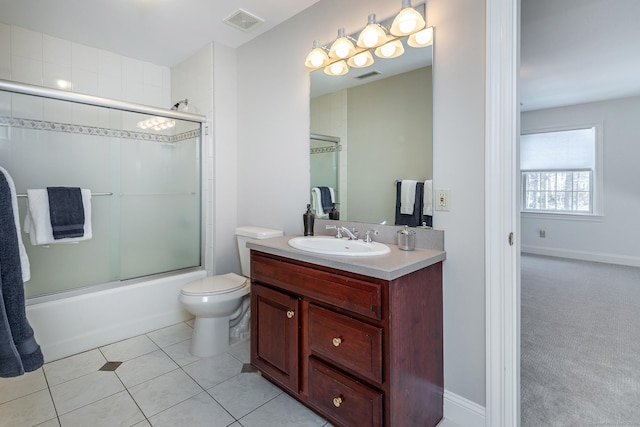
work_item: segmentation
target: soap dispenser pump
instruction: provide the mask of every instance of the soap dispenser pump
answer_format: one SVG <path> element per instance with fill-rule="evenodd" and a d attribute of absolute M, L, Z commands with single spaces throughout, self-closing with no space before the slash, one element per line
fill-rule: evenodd
<path fill-rule="evenodd" d="M 304 236 L 313 236 L 314 224 L 315 217 L 310 208 L 310 204 L 307 204 L 307 209 L 305 213 L 303 214 Z"/>

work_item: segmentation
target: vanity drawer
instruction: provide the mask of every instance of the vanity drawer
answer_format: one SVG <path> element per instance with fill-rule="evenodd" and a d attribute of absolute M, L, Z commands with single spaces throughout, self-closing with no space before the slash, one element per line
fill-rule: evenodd
<path fill-rule="evenodd" d="M 354 312 L 373 319 L 381 320 L 381 299 L 382 287 L 381 283 L 356 279 L 343 274 L 337 274 L 275 259 L 256 252 L 252 252 L 251 273 L 252 280 L 273 285 L 297 294 L 303 294 L 307 297 Z"/>
<path fill-rule="evenodd" d="M 383 382 L 382 375 L 382 329 L 323 308 L 310 303 L 308 313 L 308 346 L 312 353 L 343 367 L 365 378 L 380 384 Z"/>
<path fill-rule="evenodd" d="M 346 376 L 315 359 L 311 358 L 309 362 L 309 381 L 308 402 L 319 410 L 342 425 L 362 427 L 369 426 L 383 426 L 383 394 L 379 391 L 358 382 Z"/>

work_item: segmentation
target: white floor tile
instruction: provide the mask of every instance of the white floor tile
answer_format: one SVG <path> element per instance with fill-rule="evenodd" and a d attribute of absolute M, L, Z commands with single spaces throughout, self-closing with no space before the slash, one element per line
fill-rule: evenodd
<path fill-rule="evenodd" d="M 225 427 L 234 422 L 234 418 L 208 394 L 205 391 L 195 396 L 168 409 L 150 418 L 150 421 L 154 427 L 173 427 L 178 426 L 201 427 Z"/>
<path fill-rule="evenodd" d="M 60 424 L 57 418 L 53 418 L 55 419 L 52 419 L 40 424 L 38 424 L 34 427 L 60 427 Z"/>
<path fill-rule="evenodd" d="M 178 368 L 177 364 L 161 350 L 156 351 L 140 356 L 122 363 L 116 370 L 116 374 L 127 388 L 128 388 L 159 376 Z"/>
<path fill-rule="evenodd" d="M 99 349 L 95 349 L 45 364 L 43 368 L 48 382 L 50 386 L 58 385 L 66 381 L 72 380 L 97 371 L 106 361 Z"/>
<path fill-rule="evenodd" d="M 118 393 L 68 413 L 60 416 L 60 423 L 62 427 L 84 427 L 88 426 L 97 427 L 131 426 L 146 419 L 136 404 L 126 390 Z"/>
<path fill-rule="evenodd" d="M 56 414 L 49 390 L 42 390 L 0 405 L 0 427 L 34 426 L 56 417 Z"/>
<path fill-rule="evenodd" d="M 191 342 L 191 339 L 189 339 L 162 349 L 180 366 L 185 366 L 200 360 L 200 358 L 192 355 L 189 350 Z"/>
<path fill-rule="evenodd" d="M 183 401 L 203 391 L 201 387 L 180 369 L 176 370 L 163 375 L 135 386 L 129 389 L 132 396 L 146 416 L 150 417 Z"/>
<path fill-rule="evenodd" d="M 258 373 L 242 373 L 208 390 L 209 394 L 237 419 L 241 418 L 270 400 L 278 396 L 282 391 L 271 383 L 266 380 Z"/>
<path fill-rule="evenodd" d="M 91 374 L 51 387 L 51 392 L 55 406 L 59 416 L 124 390 L 124 387 L 114 372 L 108 372 L 98 371 Z"/>
<path fill-rule="evenodd" d="M 277 397 L 239 420 L 243 427 L 318 427 L 323 426 L 328 422 L 310 410 L 283 392 Z"/>
<path fill-rule="evenodd" d="M 250 363 L 250 340 L 245 340 L 234 345 L 229 349 L 228 353 L 229 353 L 244 363 Z"/>
<path fill-rule="evenodd" d="M 174 325 L 148 333 L 147 336 L 160 347 L 163 348 L 180 342 L 191 338 L 193 331 L 193 329 L 185 323 L 183 322 L 178 324 Z"/>
<path fill-rule="evenodd" d="M 0 404 L 19 398 L 38 391 L 47 389 L 47 384 L 42 368 L 35 371 L 27 373 L 21 376 L 10 378 L 0 378 Z"/>
<path fill-rule="evenodd" d="M 241 372 L 243 363 L 227 353 L 209 358 L 204 358 L 183 368 L 186 372 L 206 390 L 240 373 Z"/>
<path fill-rule="evenodd" d="M 148 353 L 158 350 L 159 348 L 152 340 L 145 335 L 141 335 L 129 339 L 102 347 L 100 349 L 107 361 L 119 361 L 124 362 Z"/>

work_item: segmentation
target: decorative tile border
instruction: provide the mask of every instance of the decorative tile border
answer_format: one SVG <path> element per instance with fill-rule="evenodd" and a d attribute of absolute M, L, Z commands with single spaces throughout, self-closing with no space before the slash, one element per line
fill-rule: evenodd
<path fill-rule="evenodd" d="M 331 145 L 333 146 L 328 146 L 312 148 L 311 147 L 310 152 L 311 154 L 315 154 L 328 153 L 335 152 L 341 149 L 341 147 L 337 149 L 336 145 Z"/>
<path fill-rule="evenodd" d="M 80 125 L 54 122 L 37 120 L 16 118 L 0 116 L 0 125 L 7 125 L 11 127 L 70 133 L 99 136 L 148 141 L 167 143 L 175 143 L 201 136 L 200 129 L 193 130 L 181 133 L 173 136 L 141 132 Z"/>

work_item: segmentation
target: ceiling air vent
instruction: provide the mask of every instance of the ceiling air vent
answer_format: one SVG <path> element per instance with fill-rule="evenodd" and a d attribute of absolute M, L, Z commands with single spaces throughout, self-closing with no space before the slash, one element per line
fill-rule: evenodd
<path fill-rule="evenodd" d="M 358 79 L 365 79 L 376 76 L 382 74 L 378 71 L 373 71 L 355 77 Z"/>
<path fill-rule="evenodd" d="M 251 30 L 255 27 L 263 23 L 264 20 L 240 8 L 222 21 L 242 31 L 247 32 Z"/>

